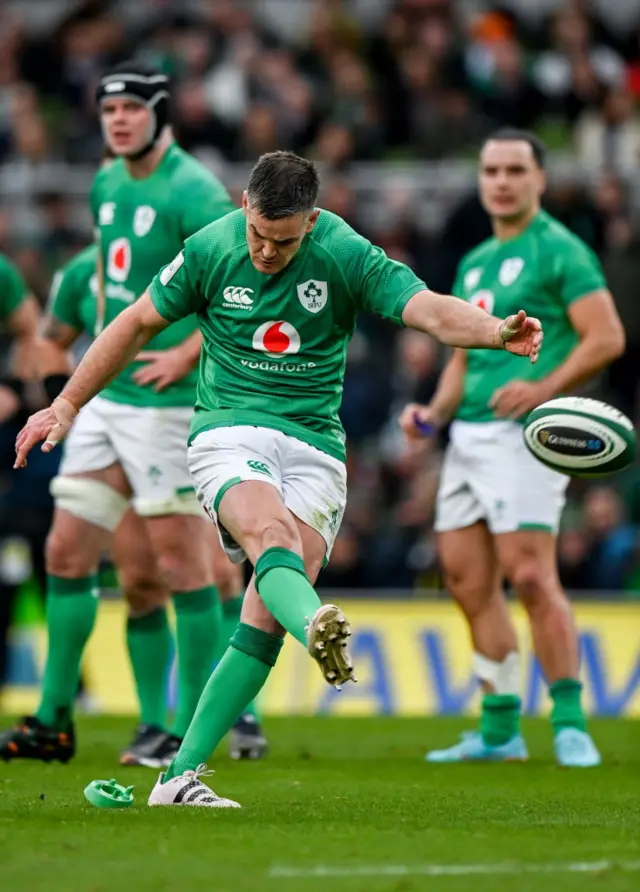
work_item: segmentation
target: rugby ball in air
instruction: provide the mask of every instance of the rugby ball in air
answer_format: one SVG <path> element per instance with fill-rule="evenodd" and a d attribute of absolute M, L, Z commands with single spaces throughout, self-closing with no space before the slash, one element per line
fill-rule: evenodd
<path fill-rule="evenodd" d="M 533 455 L 550 468 L 572 477 L 593 477 L 609 475 L 619 471 L 631 464 L 635 457 L 637 437 L 634 426 L 630 419 L 612 406 L 594 399 L 575 397 L 562 397 L 546 402 L 534 409 L 526 418 L 523 434 L 526 446 Z"/>

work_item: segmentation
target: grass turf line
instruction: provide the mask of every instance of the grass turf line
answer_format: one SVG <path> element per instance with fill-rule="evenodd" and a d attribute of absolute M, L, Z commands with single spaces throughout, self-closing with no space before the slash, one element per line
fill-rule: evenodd
<path fill-rule="evenodd" d="M 424 749 L 449 745 L 468 722 L 451 719 L 274 719 L 266 722 L 273 754 L 262 763 L 232 763 L 223 752 L 211 762 L 218 771 L 211 784 L 218 793 L 240 800 L 243 810 L 146 809 L 145 802 L 156 775 L 153 770 L 120 768 L 116 762 L 118 751 L 131 735 L 130 721 L 103 717 L 80 720 L 78 756 L 67 766 L 22 762 L 0 763 L 0 871 L 3 889 L 26 888 L 31 892 L 112 892 L 174 892 L 203 879 L 217 892 L 309 890 L 410 892 L 427 888 L 439 892 L 548 892 L 550 882 L 563 892 L 629 892 L 640 887 L 638 876 L 614 865 L 640 861 L 640 722 L 608 720 L 592 722 L 591 728 L 607 763 L 600 769 L 568 771 L 554 766 L 550 727 L 547 721 L 525 721 L 524 729 L 533 757 L 528 764 L 486 765 L 428 765 L 423 762 Z M 596 861 L 613 864 L 591 873 L 419 876 L 427 865 L 563 864 Z M 84 800 L 83 789 L 89 780 L 114 777 L 121 783 L 135 783 L 136 808 L 117 812 L 95 809 Z M 357 869 L 386 864 L 406 867 L 406 875 L 357 876 Z M 343 871 L 344 876 L 312 876 L 319 864 Z M 301 873 L 293 880 L 276 875 L 278 865 Z"/>

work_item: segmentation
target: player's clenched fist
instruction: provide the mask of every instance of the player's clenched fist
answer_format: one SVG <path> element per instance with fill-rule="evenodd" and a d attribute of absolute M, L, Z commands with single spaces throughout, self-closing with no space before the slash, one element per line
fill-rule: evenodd
<path fill-rule="evenodd" d="M 77 412 L 76 408 L 65 399 L 57 398 L 51 406 L 38 412 L 31 416 L 18 435 L 16 441 L 16 458 L 13 468 L 18 469 L 26 466 L 28 454 L 37 443 L 44 441 L 42 451 L 49 452 L 64 438 L 70 429 Z"/>

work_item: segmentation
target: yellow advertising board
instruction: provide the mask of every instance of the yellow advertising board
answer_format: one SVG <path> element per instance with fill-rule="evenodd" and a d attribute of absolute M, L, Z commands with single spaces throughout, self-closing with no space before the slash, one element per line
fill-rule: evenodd
<path fill-rule="evenodd" d="M 276 715 L 326 713 L 338 715 L 445 715 L 474 713 L 478 706 L 477 687 L 471 675 L 471 656 L 465 624 L 451 602 L 359 601 L 343 602 L 354 629 L 352 645 L 359 682 L 338 693 L 324 683 L 316 667 L 298 643 L 288 639 L 261 698 L 263 712 Z M 582 678 L 585 685 L 586 707 L 591 714 L 640 717 L 640 604 L 576 604 L 582 656 Z M 103 712 L 118 714 L 136 714 L 136 700 L 125 647 L 125 607 L 120 601 L 106 601 L 101 604 L 98 622 L 86 652 L 84 675 L 88 691 Z M 12 651 L 10 684 L 2 704 L 8 712 L 27 712 L 34 708 L 47 643 L 43 629 L 30 627 L 15 633 Z M 531 714 L 544 714 L 549 706 L 542 672 L 531 653 L 526 617 L 518 607 L 514 611 L 524 658 L 524 710 Z M 172 678 L 168 698 L 173 703 L 176 686 Z"/>

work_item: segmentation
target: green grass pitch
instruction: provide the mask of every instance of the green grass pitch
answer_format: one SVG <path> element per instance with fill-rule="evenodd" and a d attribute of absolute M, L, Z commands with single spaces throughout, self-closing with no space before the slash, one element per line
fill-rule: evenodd
<path fill-rule="evenodd" d="M 0 765 L 0 887 L 35 892 L 143 892 L 205 888 L 214 892 L 306 892 L 313 890 L 410 892 L 425 889 L 435 892 L 625 892 L 640 889 L 640 723 L 620 720 L 593 721 L 591 727 L 606 761 L 602 769 L 558 770 L 552 758 L 550 725 L 541 719 L 524 722 L 532 759 L 528 764 L 431 766 L 423 762 L 425 748 L 449 744 L 468 723 L 457 719 L 271 719 L 266 724 L 273 749 L 268 759 L 258 763 L 232 763 L 223 753 L 211 762 L 218 771 L 211 784 L 219 793 L 241 801 L 243 810 L 149 809 L 144 805 L 156 773 L 150 770 L 119 768 L 114 757 L 132 730 L 127 720 L 103 717 L 80 720 L 78 756 L 66 766 L 21 762 Z M 93 808 L 83 798 L 83 788 L 91 779 L 114 777 L 121 783 L 135 783 L 136 808 L 115 812 Z"/>

